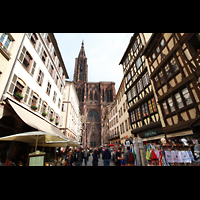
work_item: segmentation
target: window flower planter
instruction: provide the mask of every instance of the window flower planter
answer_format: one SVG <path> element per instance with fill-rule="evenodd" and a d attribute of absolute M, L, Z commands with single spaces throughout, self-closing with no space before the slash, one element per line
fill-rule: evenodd
<path fill-rule="evenodd" d="M 41 114 L 45 117 L 47 114 L 48 113 L 44 112 Z"/>
<path fill-rule="evenodd" d="M 60 123 L 56 121 L 55 124 L 58 125 Z"/>
<path fill-rule="evenodd" d="M 54 118 L 50 118 L 50 121 L 54 121 Z"/>
<path fill-rule="evenodd" d="M 13 94 L 13 95 L 17 100 L 21 101 L 23 98 L 23 97 L 19 91 Z"/>
<path fill-rule="evenodd" d="M 37 110 L 38 107 L 36 105 L 32 105 L 31 107 L 33 110 Z"/>

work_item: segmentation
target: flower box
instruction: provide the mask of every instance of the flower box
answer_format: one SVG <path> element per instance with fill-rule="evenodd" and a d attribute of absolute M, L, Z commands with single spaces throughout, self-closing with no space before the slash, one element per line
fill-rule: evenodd
<path fill-rule="evenodd" d="M 50 118 L 50 121 L 54 121 L 54 118 Z"/>
<path fill-rule="evenodd" d="M 45 117 L 47 114 L 48 113 L 44 112 L 41 114 Z"/>
<path fill-rule="evenodd" d="M 12 95 L 18 100 L 20 101 L 24 98 L 23 97 L 20 92 L 17 92 Z"/>
<path fill-rule="evenodd" d="M 55 124 L 58 125 L 60 123 L 56 121 Z"/>
<path fill-rule="evenodd" d="M 37 110 L 38 107 L 36 105 L 32 105 L 31 107 L 33 110 Z"/>

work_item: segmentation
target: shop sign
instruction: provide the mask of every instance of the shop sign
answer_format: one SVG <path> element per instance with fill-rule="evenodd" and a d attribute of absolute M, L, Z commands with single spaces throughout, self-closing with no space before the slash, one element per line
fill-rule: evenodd
<path fill-rule="evenodd" d="M 148 130 L 145 134 L 144 132 L 144 137 L 147 138 L 147 137 L 156 136 L 157 135 L 156 131 Z"/>

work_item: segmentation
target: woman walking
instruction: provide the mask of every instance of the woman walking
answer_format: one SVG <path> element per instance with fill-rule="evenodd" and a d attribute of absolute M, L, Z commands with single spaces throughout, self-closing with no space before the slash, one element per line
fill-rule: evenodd
<path fill-rule="evenodd" d="M 72 154 L 72 152 L 70 151 L 68 156 L 66 157 L 65 161 L 64 166 L 73 166 L 74 160 Z"/>
<path fill-rule="evenodd" d="M 93 155 L 92 153 L 93 158 L 93 162 L 92 160 L 93 166 L 98 166 L 98 161 L 97 154 L 97 150 L 94 150 Z"/>

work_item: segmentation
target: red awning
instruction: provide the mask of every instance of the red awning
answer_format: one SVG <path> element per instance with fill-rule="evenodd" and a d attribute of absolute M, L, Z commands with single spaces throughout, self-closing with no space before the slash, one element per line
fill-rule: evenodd
<path fill-rule="evenodd" d="M 110 146 L 116 146 L 113 144 L 107 144 L 108 148 Z"/>

